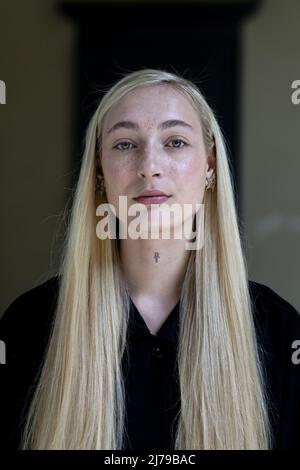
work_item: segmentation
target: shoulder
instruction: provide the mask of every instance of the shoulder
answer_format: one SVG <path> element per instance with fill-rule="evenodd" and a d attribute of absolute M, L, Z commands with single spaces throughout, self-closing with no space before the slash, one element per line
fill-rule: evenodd
<path fill-rule="evenodd" d="M 253 281 L 249 281 L 249 290 L 252 303 L 252 308 L 254 323 L 256 331 L 259 349 L 264 352 L 264 358 L 267 363 L 272 362 L 281 374 L 288 374 L 287 371 L 295 367 L 296 361 L 300 362 L 300 315 L 294 306 L 269 287 Z M 300 364 L 297 368 L 298 379 L 300 385 Z"/>
<path fill-rule="evenodd" d="M 300 315 L 294 306 L 272 289 L 266 285 L 250 280 L 249 281 L 249 291 L 252 303 L 255 322 L 259 327 L 275 331 L 277 330 L 278 334 L 282 335 L 283 332 L 288 333 L 298 334 L 300 340 Z"/>
<path fill-rule="evenodd" d="M 43 360 L 51 330 L 53 316 L 57 302 L 60 277 L 55 276 L 16 297 L 7 308 L 0 320 L 1 359 L 0 374 L 1 389 L 0 410 L 1 419 L 0 448 L 18 449 L 20 438 L 20 430 L 23 423 L 23 414 L 34 390 L 35 385 Z"/>
<path fill-rule="evenodd" d="M 48 328 L 57 303 L 60 279 L 59 274 L 21 294 L 14 299 L 4 312 L 0 320 L 0 339 L 4 341 L 16 342 L 21 343 L 20 336 L 30 338 L 35 331 L 38 337 L 38 330 L 41 334 L 41 329 Z"/>
<path fill-rule="evenodd" d="M 293 305 L 292 305 L 273 290 L 265 285 L 250 281 L 250 294 L 253 305 L 253 313 L 258 342 L 259 350 L 263 353 L 262 358 L 267 368 L 270 368 L 270 372 L 273 376 L 272 380 L 281 385 L 282 390 L 291 379 L 294 382 L 292 388 L 300 393 L 300 315 Z M 300 406 L 299 408 L 299 419 L 300 417 Z"/>
<path fill-rule="evenodd" d="M 273 449 L 287 449 L 298 448 L 300 436 L 299 426 L 300 414 L 300 314 L 291 304 L 268 286 L 249 280 L 249 290 L 253 306 L 254 321 L 257 333 L 259 350 L 262 354 L 261 358 L 263 363 L 266 381 L 266 388 L 269 400 L 268 404 L 274 435 Z"/>
<path fill-rule="evenodd" d="M 4 367 L 1 366 L 1 373 L 5 374 L 9 377 L 10 389 L 11 394 L 13 389 L 19 389 L 20 393 L 32 382 L 44 355 L 48 342 L 52 328 L 55 309 L 58 297 L 58 289 L 60 280 L 59 276 L 55 276 L 16 297 L 4 313 L 0 321 L 0 338 L 2 347 L 5 352 Z"/>

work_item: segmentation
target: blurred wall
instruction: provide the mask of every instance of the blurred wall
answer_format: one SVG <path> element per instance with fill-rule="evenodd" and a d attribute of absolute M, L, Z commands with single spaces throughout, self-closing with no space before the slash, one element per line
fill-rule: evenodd
<path fill-rule="evenodd" d="M 74 73 L 72 69 L 74 32 L 71 24 L 57 14 L 54 0 L 7 0 L 0 3 L 0 78 L 6 82 L 6 104 L 0 106 L 0 151 L 1 171 L 0 182 L 2 223 L 1 232 L 1 265 L 0 269 L 1 289 L 1 312 L 17 295 L 47 279 L 55 271 L 56 257 L 55 247 L 60 244 L 55 235 L 59 216 L 70 193 L 69 187 L 72 159 L 72 138 Z"/>
<path fill-rule="evenodd" d="M 251 17 L 244 26 L 243 39 L 242 121 L 241 176 L 244 228 L 247 238 L 249 277 L 266 284 L 291 303 L 300 311 L 300 186 L 299 182 L 300 168 L 300 105 L 293 104 L 291 100 L 291 85 L 294 80 L 300 79 L 300 2 L 296 0 L 266 0 L 255 16 Z"/>
<path fill-rule="evenodd" d="M 2 222 L 1 239 L 1 284 L 0 315 L 16 296 L 42 282 L 55 273 L 61 239 L 58 223 L 70 194 L 70 184 L 74 170 L 72 132 L 76 127 L 75 76 L 76 36 L 75 24 L 58 14 L 55 0 L 12 0 L 0 3 L 0 79 L 5 81 L 7 89 L 7 103 L 0 106 L 1 205 Z M 242 89 L 241 129 L 242 133 L 241 155 L 242 201 L 243 216 L 241 221 L 245 237 L 250 279 L 267 284 L 300 310 L 300 294 L 298 283 L 300 221 L 299 186 L 300 160 L 298 155 L 300 107 L 291 103 L 291 81 L 300 78 L 299 59 L 300 30 L 298 26 L 300 18 L 300 3 L 295 0 L 266 0 L 256 14 L 247 20 L 243 28 Z"/>

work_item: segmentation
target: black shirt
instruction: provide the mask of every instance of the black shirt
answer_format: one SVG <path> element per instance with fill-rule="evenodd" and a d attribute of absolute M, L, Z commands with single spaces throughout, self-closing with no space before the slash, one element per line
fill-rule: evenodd
<path fill-rule="evenodd" d="M 128 341 L 130 363 L 128 367 L 127 355 L 123 356 L 123 368 L 125 379 L 125 388 L 127 396 L 126 406 L 128 418 L 126 425 L 128 430 L 129 439 L 126 440 L 126 449 L 174 449 L 175 426 L 176 416 L 180 408 L 178 370 L 176 366 L 176 351 L 178 339 L 179 315 L 179 301 L 172 310 L 156 335 L 151 334 L 143 318 L 131 299 L 131 311 Z"/>
<path fill-rule="evenodd" d="M 151 334 L 144 320 L 131 299 L 131 306 L 127 341 L 129 356 L 124 354 L 122 364 L 125 382 L 126 400 L 126 418 L 127 436 L 124 449 L 167 450 L 174 450 L 174 439 L 177 419 L 180 408 L 178 374 L 176 366 L 176 351 L 178 340 L 179 316 L 179 302 L 173 309 L 156 335 Z M 49 336 L 50 328 L 58 294 L 59 278 L 54 276 L 46 282 L 22 294 L 7 309 L 0 321 L 0 340 L 4 341 L 6 346 L 6 364 L 0 364 L 1 384 L 1 429 L 0 444 L 3 449 L 18 449 L 25 414 L 24 410 L 32 395 L 34 380 L 42 361 Z M 254 320 L 260 353 L 264 363 L 266 386 L 271 399 L 270 416 L 274 438 L 273 449 L 289 449 L 298 447 L 300 440 L 300 365 L 300 355 L 292 346 L 294 341 L 300 340 L 300 316 L 293 306 L 283 299 L 267 286 L 249 280 L 249 289 L 254 308 Z"/>

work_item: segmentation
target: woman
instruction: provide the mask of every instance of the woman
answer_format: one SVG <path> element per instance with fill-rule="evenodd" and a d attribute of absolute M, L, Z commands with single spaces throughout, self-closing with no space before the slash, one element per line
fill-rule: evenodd
<path fill-rule="evenodd" d="M 266 286 L 249 281 L 239 231 L 230 171 L 222 135 L 212 111 L 196 86 L 187 80 L 165 71 L 147 69 L 134 72 L 124 77 L 105 94 L 88 126 L 84 154 L 59 276 L 23 295 L 3 316 L 0 337 L 13 343 L 15 337 L 12 333 L 23 309 L 40 314 L 29 316 L 43 339 L 52 325 L 50 340 L 40 345 L 32 377 L 36 377 L 35 387 L 31 387 L 23 412 L 21 449 L 158 449 L 260 449 L 293 447 L 299 437 L 298 425 L 300 410 L 296 394 L 300 392 L 299 368 L 291 361 L 293 340 L 300 339 L 300 319 L 295 309 Z M 128 208 L 139 202 L 148 211 L 142 216 L 152 224 L 150 217 L 164 201 L 163 213 L 172 204 L 204 205 L 204 225 L 198 222 L 197 211 L 193 211 L 193 227 L 198 238 L 204 230 L 202 249 L 186 250 L 187 236 L 180 238 L 158 239 L 111 236 L 101 239 L 97 231 L 99 204 L 108 203 L 115 207 L 118 231 L 125 221 L 119 210 L 119 196 L 126 196 Z M 153 190 L 162 192 L 166 197 L 142 198 L 143 192 Z M 174 219 L 173 230 L 181 223 Z M 166 227 L 159 225 L 159 234 Z M 30 344 L 38 343 L 35 336 Z"/>

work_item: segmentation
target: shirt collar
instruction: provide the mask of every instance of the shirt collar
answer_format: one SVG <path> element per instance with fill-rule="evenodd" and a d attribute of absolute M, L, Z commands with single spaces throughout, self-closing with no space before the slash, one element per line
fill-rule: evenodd
<path fill-rule="evenodd" d="M 172 345 L 176 347 L 178 342 L 179 316 L 179 309 L 180 299 L 170 313 L 163 324 L 160 329 L 157 333 L 155 337 L 169 341 Z M 147 336 L 153 336 L 147 326 L 144 320 L 131 298 L 130 299 L 130 318 L 129 322 L 130 334 L 131 339 L 135 340 Z"/>

